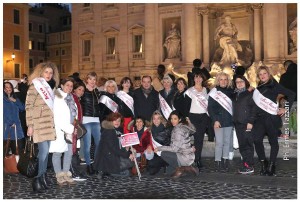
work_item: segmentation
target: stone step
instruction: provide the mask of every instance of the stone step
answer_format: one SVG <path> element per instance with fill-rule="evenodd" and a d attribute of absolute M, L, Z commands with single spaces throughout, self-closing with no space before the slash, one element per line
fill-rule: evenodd
<path fill-rule="evenodd" d="M 289 137 L 291 138 L 286 139 L 282 138 L 278 139 L 279 145 L 279 150 L 277 158 L 282 158 L 288 160 L 286 159 L 293 158 L 297 158 L 297 137 L 293 136 Z M 205 137 L 202 151 L 202 157 L 214 157 L 215 149 L 215 142 L 209 142 L 207 139 L 207 137 Z M 266 156 L 268 159 L 270 155 L 270 150 L 271 148 L 267 138 L 265 138 L 264 140 L 264 144 Z M 234 157 L 239 157 L 241 156 L 239 151 L 238 149 L 234 151 Z M 257 157 L 256 151 L 255 153 L 254 151 L 254 156 Z"/>

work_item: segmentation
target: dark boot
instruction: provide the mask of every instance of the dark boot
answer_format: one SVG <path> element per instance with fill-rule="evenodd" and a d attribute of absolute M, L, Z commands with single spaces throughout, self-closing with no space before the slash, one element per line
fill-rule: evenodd
<path fill-rule="evenodd" d="M 229 160 L 227 159 L 223 159 L 223 168 L 224 172 L 228 172 L 229 170 Z"/>
<path fill-rule="evenodd" d="M 92 164 L 88 165 L 87 166 L 87 174 L 90 175 L 94 175 L 95 174 L 95 170 L 93 168 Z"/>
<path fill-rule="evenodd" d="M 32 183 L 33 190 L 34 192 L 43 193 L 44 191 L 44 190 L 41 183 L 41 177 L 42 176 L 33 178 L 33 182 Z"/>
<path fill-rule="evenodd" d="M 40 181 L 43 188 L 45 189 L 49 189 L 50 188 L 49 184 L 51 184 L 47 181 L 46 174 L 45 172 L 44 174 L 42 174 L 41 178 L 40 176 Z"/>
<path fill-rule="evenodd" d="M 270 162 L 267 170 L 268 173 L 266 173 L 270 176 L 271 176 L 275 175 L 275 171 L 276 167 L 275 166 L 275 162 Z"/>
<path fill-rule="evenodd" d="M 221 161 L 215 161 L 215 170 L 216 172 L 220 172 L 221 170 Z"/>
<path fill-rule="evenodd" d="M 261 166 L 260 175 L 264 176 L 268 174 L 267 168 L 268 166 L 268 161 L 267 160 L 264 160 L 260 161 Z"/>
<path fill-rule="evenodd" d="M 173 179 L 177 179 L 184 175 L 185 169 L 182 167 L 179 167 L 175 169 L 177 170 L 173 173 L 172 177 Z"/>
<path fill-rule="evenodd" d="M 181 168 L 183 168 L 185 172 L 190 173 L 196 176 L 200 175 L 199 174 L 198 168 L 197 170 L 195 167 L 191 166 L 184 166 Z"/>

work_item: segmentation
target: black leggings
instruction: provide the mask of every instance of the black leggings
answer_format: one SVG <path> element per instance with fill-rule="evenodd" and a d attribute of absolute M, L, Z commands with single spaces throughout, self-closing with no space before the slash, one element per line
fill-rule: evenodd
<path fill-rule="evenodd" d="M 194 143 L 196 151 L 195 154 L 195 161 L 200 160 L 201 158 L 201 156 L 203 145 L 204 136 L 205 132 L 209 125 L 209 118 L 206 113 L 200 114 L 189 113 L 189 118 L 191 122 L 195 127 L 196 129 L 196 133 L 192 134 L 194 135 Z"/>
<path fill-rule="evenodd" d="M 253 128 L 255 149 L 258 156 L 259 160 L 265 160 L 265 152 L 263 142 L 264 136 L 267 135 L 268 137 L 269 143 L 271 147 L 270 157 L 270 161 L 272 162 L 276 162 L 277 157 L 279 149 L 278 139 L 279 129 L 280 128 L 276 128 L 276 124 L 274 122 L 272 115 L 266 115 L 268 116 L 263 116 L 258 118 L 255 123 Z"/>
<path fill-rule="evenodd" d="M 247 132 L 246 130 L 247 128 L 247 124 L 235 124 L 235 128 L 238 140 L 239 146 L 239 150 L 243 159 L 243 162 L 247 163 L 249 166 L 253 166 L 254 164 L 254 159 L 253 161 L 254 155 L 254 146 L 253 137 L 253 133 L 252 131 Z"/>

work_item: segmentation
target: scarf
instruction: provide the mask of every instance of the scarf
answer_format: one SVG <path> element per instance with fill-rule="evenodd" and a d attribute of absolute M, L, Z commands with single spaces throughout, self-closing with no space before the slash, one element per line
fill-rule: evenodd
<path fill-rule="evenodd" d="M 236 88 L 234 92 L 236 92 L 238 95 L 243 92 L 247 90 L 246 89 L 245 87 L 241 89 Z"/>
<path fill-rule="evenodd" d="M 149 89 L 142 88 L 144 87 L 142 86 L 141 85 L 141 89 L 143 93 L 147 98 L 148 96 L 151 92 L 153 89 L 153 88 L 151 85 Z"/>
<path fill-rule="evenodd" d="M 70 110 L 70 118 L 71 118 L 70 122 L 73 123 L 74 119 L 75 119 L 77 114 L 77 110 L 75 102 L 72 95 L 70 93 L 66 96 L 65 100 Z"/>
<path fill-rule="evenodd" d="M 47 81 L 47 82 L 51 88 L 52 89 L 54 89 L 56 83 L 54 79 L 49 80 L 51 81 Z"/>
<path fill-rule="evenodd" d="M 158 134 L 158 133 L 163 131 L 165 128 L 163 124 L 162 123 L 158 126 L 153 125 L 151 129 L 152 134 Z"/>
<path fill-rule="evenodd" d="M 144 126 L 139 132 L 135 126 L 135 130 L 137 133 L 140 140 L 144 132 Z"/>

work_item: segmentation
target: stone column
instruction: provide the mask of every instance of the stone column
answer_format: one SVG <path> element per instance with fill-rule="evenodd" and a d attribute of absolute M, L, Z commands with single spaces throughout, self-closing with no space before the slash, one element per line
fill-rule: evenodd
<path fill-rule="evenodd" d="M 196 29 L 194 29 L 196 26 L 196 21 L 195 8 L 194 4 L 190 3 L 191 4 L 183 4 L 183 28 L 180 33 L 184 32 L 184 37 L 181 42 L 182 48 L 182 56 L 185 60 L 185 64 L 189 66 L 193 63 L 192 62 L 196 57 L 196 48 L 195 44 L 196 40 Z"/>
<path fill-rule="evenodd" d="M 282 40 L 280 37 L 278 22 L 280 22 L 280 17 L 279 13 L 283 11 L 280 10 L 280 6 L 279 4 L 271 3 L 266 3 L 263 10 L 264 12 L 263 16 L 264 22 L 263 27 L 264 31 L 264 62 L 269 63 L 276 63 L 280 62 L 280 40 Z"/>
<path fill-rule="evenodd" d="M 130 71 L 129 70 L 128 59 L 128 39 L 127 41 L 128 35 L 128 21 L 127 16 L 128 4 L 119 4 L 120 25 L 119 44 L 120 44 L 119 49 L 120 68 L 124 70 Z"/>
<path fill-rule="evenodd" d="M 261 61 L 262 60 L 261 56 L 262 38 L 261 40 L 262 35 L 261 28 L 261 19 L 260 19 L 262 4 L 260 3 L 256 3 L 258 4 L 252 4 L 252 7 L 254 11 L 254 55 L 255 53 L 254 58 L 255 62 Z"/>
<path fill-rule="evenodd" d="M 207 7 L 203 7 L 199 8 L 199 13 L 202 15 L 203 19 L 203 63 L 207 65 L 208 64 L 211 62 L 209 60 L 210 56 L 209 39 L 209 26 L 208 17 L 209 11 Z"/>
<path fill-rule="evenodd" d="M 156 50 L 155 49 L 155 19 L 153 16 L 157 7 L 157 4 L 150 3 L 146 3 L 145 6 L 145 66 L 148 67 L 153 68 L 155 65 L 155 53 L 158 51 Z"/>

